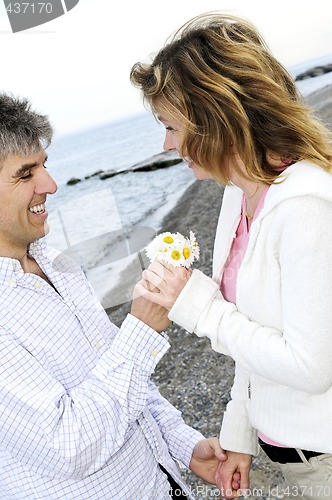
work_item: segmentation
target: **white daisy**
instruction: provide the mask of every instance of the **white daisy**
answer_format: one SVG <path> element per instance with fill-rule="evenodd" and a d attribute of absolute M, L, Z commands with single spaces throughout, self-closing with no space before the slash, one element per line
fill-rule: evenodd
<path fill-rule="evenodd" d="M 152 242 L 146 247 L 146 253 L 151 262 L 160 259 L 177 267 L 184 266 L 188 268 L 192 265 L 193 262 L 199 258 L 199 248 L 194 233 L 190 231 L 190 238 L 186 238 L 179 232 L 175 233 L 165 232 L 156 236 Z"/>

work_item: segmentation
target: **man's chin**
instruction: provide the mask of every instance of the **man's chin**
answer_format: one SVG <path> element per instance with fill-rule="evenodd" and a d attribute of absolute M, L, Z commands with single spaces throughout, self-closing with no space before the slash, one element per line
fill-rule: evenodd
<path fill-rule="evenodd" d="M 50 227 L 48 223 L 46 221 L 44 224 L 44 234 L 41 236 L 43 237 L 47 235 L 50 231 Z"/>
<path fill-rule="evenodd" d="M 35 233 L 34 238 L 30 243 L 43 239 L 50 231 L 50 227 L 45 221 L 42 228 L 38 228 L 40 229 L 36 232 Z"/>

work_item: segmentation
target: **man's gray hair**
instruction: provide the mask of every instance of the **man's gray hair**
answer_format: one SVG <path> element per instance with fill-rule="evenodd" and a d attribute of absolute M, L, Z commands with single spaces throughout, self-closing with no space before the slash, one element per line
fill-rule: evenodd
<path fill-rule="evenodd" d="M 3 162 L 9 155 L 30 155 L 48 147 L 51 142 L 53 134 L 53 129 L 49 121 L 48 116 L 39 114 L 31 110 L 31 106 L 29 100 L 25 98 L 18 98 L 6 93 L 0 93 L 0 161 Z"/>

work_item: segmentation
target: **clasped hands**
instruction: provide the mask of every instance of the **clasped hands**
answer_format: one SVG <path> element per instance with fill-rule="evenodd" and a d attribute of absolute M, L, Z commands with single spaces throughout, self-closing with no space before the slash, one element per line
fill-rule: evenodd
<path fill-rule="evenodd" d="M 168 317 L 168 313 L 182 289 L 190 278 L 192 270 L 182 267 L 176 268 L 162 261 L 154 261 L 142 274 L 142 278 L 136 285 L 134 289 L 131 310 L 132 314 L 158 332 L 161 332 L 169 326 L 170 322 Z"/>
<path fill-rule="evenodd" d="M 210 483 L 216 485 L 222 497 L 229 499 L 239 497 L 247 494 L 249 487 L 249 474 L 251 462 L 251 456 L 249 455 L 232 452 L 225 452 L 220 446 L 218 438 L 213 437 L 199 441 L 194 448 L 191 461 L 189 467 L 197 476 Z"/>
<path fill-rule="evenodd" d="M 155 260 L 142 274 L 142 280 L 136 285 L 138 293 L 148 300 L 162 306 L 169 311 L 173 305 L 180 293 L 190 278 L 192 273 L 192 270 L 182 266 L 180 267 L 175 267 L 161 260 Z"/>
<path fill-rule="evenodd" d="M 168 313 L 183 287 L 190 277 L 191 271 L 185 268 L 176 268 L 163 262 L 155 261 L 142 274 L 142 278 L 136 285 L 133 292 L 133 298 L 131 308 L 131 314 L 161 334 L 170 324 Z"/>

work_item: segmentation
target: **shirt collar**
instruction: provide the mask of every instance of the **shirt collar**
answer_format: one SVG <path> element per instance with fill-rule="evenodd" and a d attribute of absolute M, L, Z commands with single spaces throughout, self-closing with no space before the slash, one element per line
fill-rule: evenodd
<path fill-rule="evenodd" d="M 14 286 L 17 279 L 21 278 L 24 274 L 21 264 L 18 259 L 8 257 L 4 257 L 0 256 L 0 284 L 4 284 Z M 28 249 L 28 253 L 34 258 L 38 261 L 43 255 L 43 249 L 44 245 L 39 241 L 35 241 L 29 245 Z"/>

